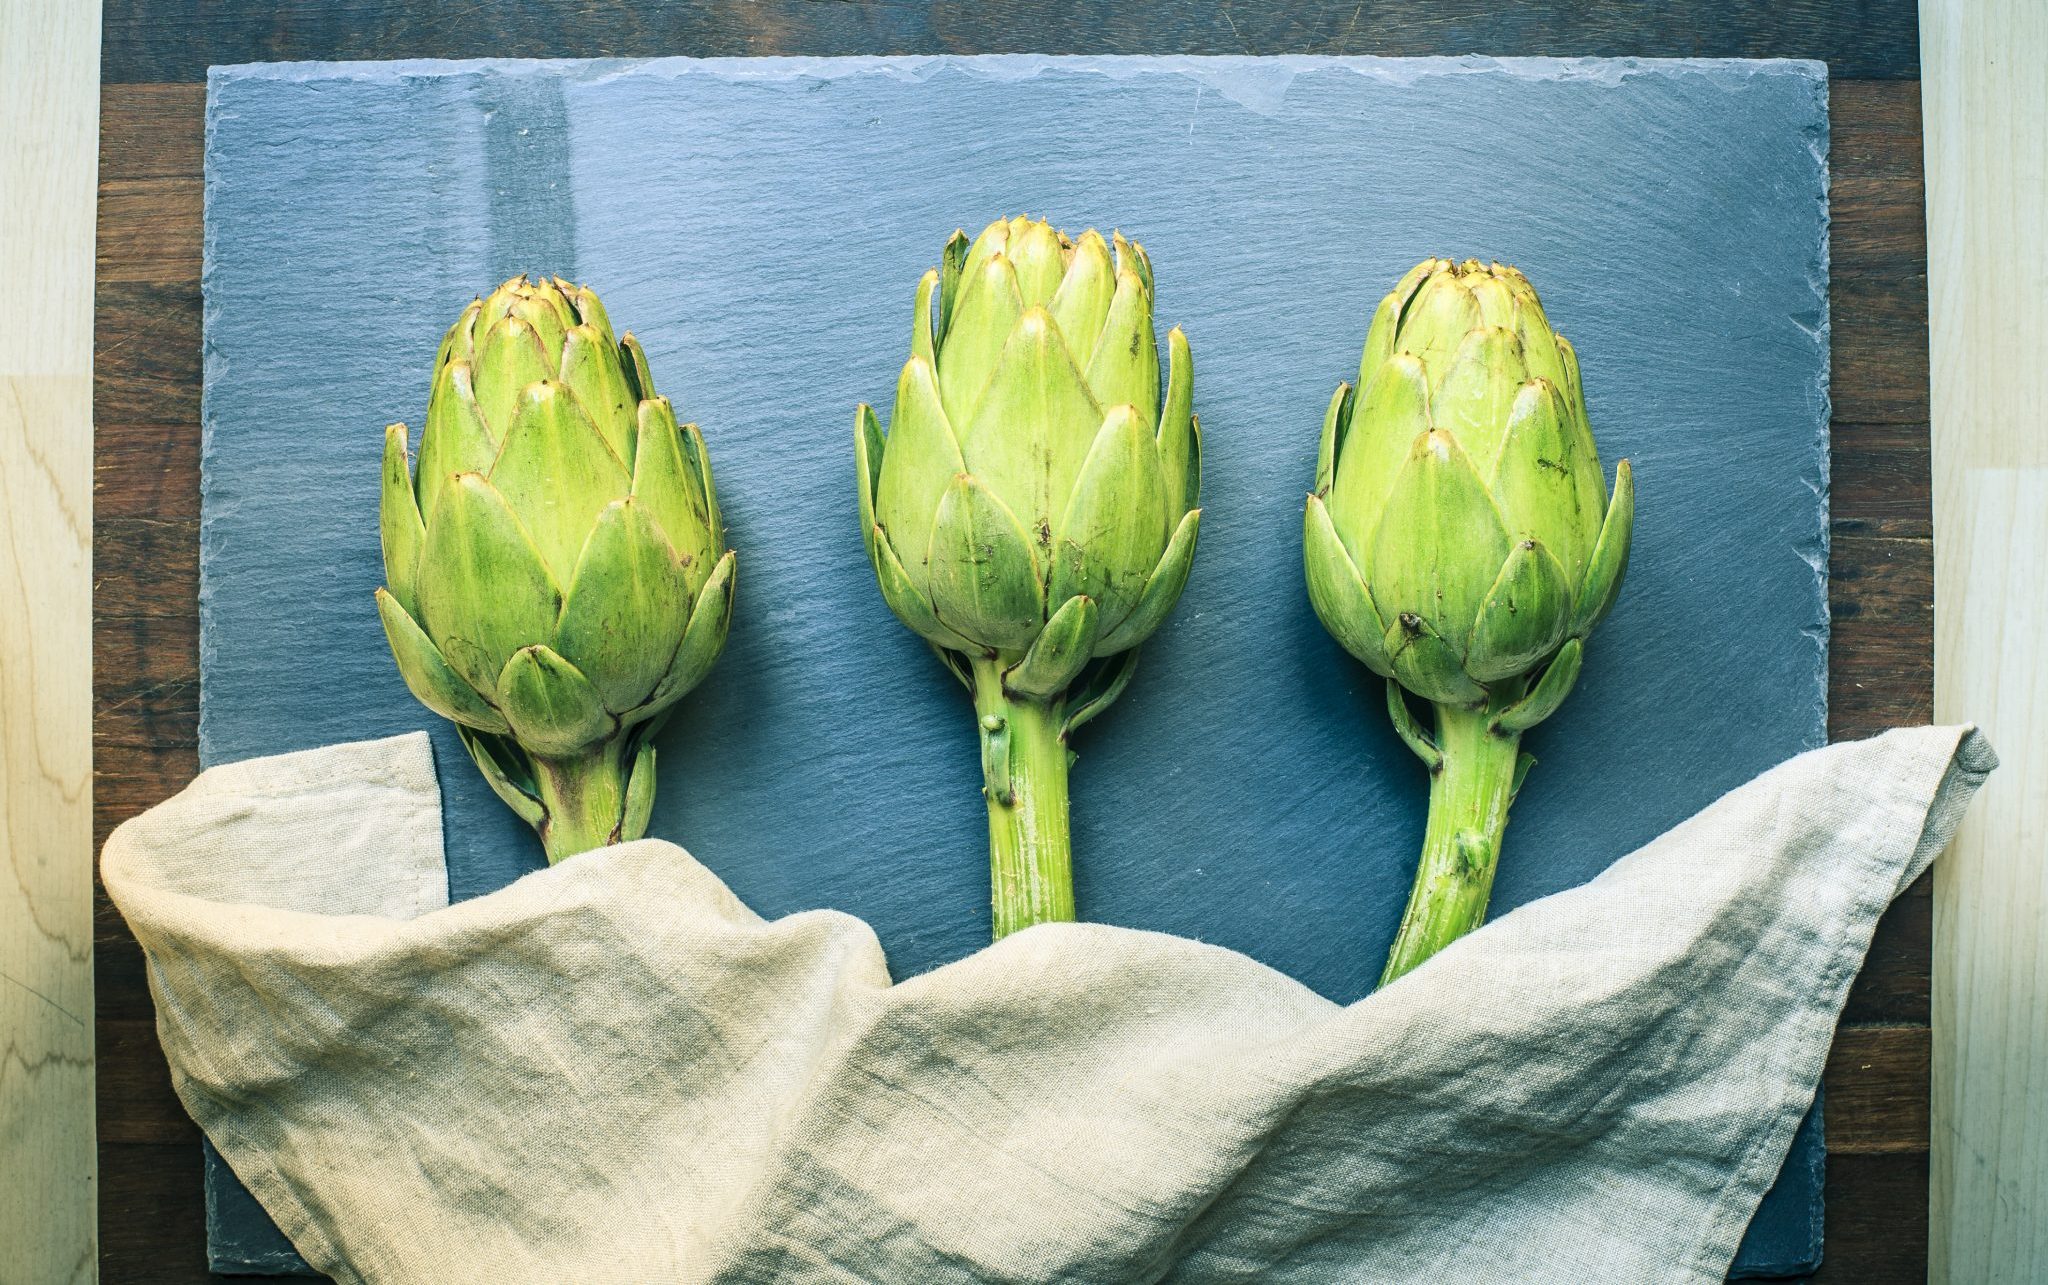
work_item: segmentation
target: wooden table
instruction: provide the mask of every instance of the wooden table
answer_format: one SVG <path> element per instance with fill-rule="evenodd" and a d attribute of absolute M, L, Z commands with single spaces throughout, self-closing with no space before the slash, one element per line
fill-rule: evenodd
<path fill-rule="evenodd" d="M 1774 0 L 1687 7 L 1658 0 L 1370 0 L 1326 6 L 1275 0 L 1218 0 L 1154 6 L 1029 0 L 920 4 L 865 0 L 698 1 L 662 6 L 578 0 L 447 7 L 421 0 L 107 0 L 104 16 L 96 336 L 95 705 L 95 843 L 115 825 L 180 788 L 196 773 L 199 674 L 197 633 L 204 76 L 208 65 L 279 59 L 1044 52 L 1241 54 L 1793 56 L 1827 60 L 1831 70 L 1833 429 L 1830 736 L 1847 740 L 1930 719 L 1933 681 L 1927 300 L 1916 16 L 1914 0 Z M 1827 1264 L 1815 1280 L 1865 1283 L 1924 1280 L 1927 1244 L 1930 892 L 1923 878 L 1883 918 L 1868 965 L 1852 993 L 1828 1068 Z M 101 1268 L 106 1282 L 206 1280 L 198 1132 L 170 1091 L 136 942 L 100 892 L 96 951 Z"/>

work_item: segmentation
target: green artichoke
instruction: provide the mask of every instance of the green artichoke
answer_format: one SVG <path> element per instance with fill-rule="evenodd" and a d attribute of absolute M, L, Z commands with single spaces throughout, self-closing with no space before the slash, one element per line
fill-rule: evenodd
<path fill-rule="evenodd" d="M 1186 584 L 1199 526 L 1200 445 L 1188 344 L 1178 328 L 1168 333 L 1169 371 L 1163 392 L 1152 315 L 1152 268 L 1142 248 L 1114 234 L 1113 245 L 1092 229 L 1073 239 L 1046 223 L 1022 217 L 995 221 L 969 245 L 958 231 L 916 289 L 910 356 L 902 370 L 886 439 L 870 406 L 859 407 L 855 437 L 862 527 L 881 592 L 897 617 L 931 644 L 975 696 L 991 835 L 992 901 L 996 936 L 1035 922 L 1074 918 L 1067 811 L 1068 736 L 1120 694 L 1135 665 L 1135 648 L 1161 625 Z"/>
<path fill-rule="evenodd" d="M 1430 818 L 1419 875 L 1386 974 L 1390 981 L 1483 919 L 1509 803 L 1532 759 L 1519 753 L 1519 736 L 1556 710 L 1578 677 L 1585 638 L 1611 607 L 1623 579 L 1634 519 L 1630 463 L 1621 460 L 1609 498 L 1586 412 L 1576 353 L 1550 326 L 1527 278 L 1504 265 L 1429 259 L 1415 267 L 1378 306 L 1368 332 L 1357 392 L 1342 384 L 1329 404 L 1305 520 L 1305 566 L 1311 603 L 1330 633 L 1373 672 L 1388 679 L 1388 704 L 1395 726 L 1432 773 Z M 1435 705 L 1435 731 L 1422 727 L 1404 692 Z"/>
<path fill-rule="evenodd" d="M 539 833 L 550 860 L 644 835 L 654 791 L 654 735 L 674 703 L 704 677 L 722 649 L 730 619 L 735 560 L 727 549 L 703 440 L 695 425 L 678 425 L 669 400 L 655 393 L 645 355 L 631 333 L 617 340 L 595 292 L 558 279 L 533 283 L 520 275 L 467 307 L 439 348 L 415 477 L 403 423 L 386 430 L 380 513 L 386 584 L 375 594 L 389 643 L 407 686 L 422 703 L 451 721 L 493 790 Z"/>

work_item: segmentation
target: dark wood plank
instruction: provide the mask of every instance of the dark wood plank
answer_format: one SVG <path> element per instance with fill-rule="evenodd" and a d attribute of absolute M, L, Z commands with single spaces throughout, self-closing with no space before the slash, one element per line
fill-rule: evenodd
<path fill-rule="evenodd" d="M 1924 1152 L 1878 1155 L 1829 1155 L 1824 1230 L 1825 1243 L 1823 1267 L 1811 1280 L 1817 1285 L 1923 1285 L 1927 1278 L 1928 1238 L 1928 1158 Z"/>
<path fill-rule="evenodd" d="M 1890 727 L 1927 723 L 1932 713 L 1933 570 L 1931 541 L 1837 534 L 1831 554 L 1830 736 L 1837 740 L 1859 739 Z"/>
<path fill-rule="evenodd" d="M 398 0 L 108 0 L 103 17 L 102 77 L 111 82 L 197 82 L 209 64 L 311 58 L 611 56 L 1041 52 L 1243 54 L 1457 55 L 1467 52 L 1566 55 L 1802 57 L 1826 60 L 1837 76 L 1907 80 L 1918 75 L 1917 22 L 1913 0 L 1731 0 L 1711 5 L 1673 5 L 1664 0 L 1566 0 L 1545 4 L 1502 5 L 1495 0 L 1359 0 L 1354 4 L 1307 4 L 1294 0 L 1239 0 L 1218 4 L 1132 4 L 1101 0 L 943 0 L 925 5 L 899 0 L 763 0 L 745 5 L 702 0 L 640 6 L 611 0 L 521 0 L 483 7 L 430 5 Z"/>
<path fill-rule="evenodd" d="M 1918 882 L 1880 918 L 1865 965 L 1852 987 L 1844 1008 L 1843 1021 L 1849 1024 L 1899 1024 L 1928 1025 L 1931 1014 L 1931 953 L 1933 910 L 1924 882 Z"/>
<path fill-rule="evenodd" d="M 101 282 L 96 286 L 94 394 L 97 450 L 104 451 L 123 436 L 123 425 L 186 425 L 196 437 L 199 423 L 202 367 L 202 305 L 197 270 L 165 282 Z M 124 206 L 120 212 L 146 218 L 146 211 Z M 102 206 L 101 225 L 106 228 L 108 209 Z M 196 474 L 191 484 L 196 495 Z"/>
<path fill-rule="evenodd" d="M 206 1270 L 205 1223 L 200 1147 L 196 1142 L 156 1143 L 121 1143 L 102 1140 L 99 1149 L 101 1228 L 100 1280 L 105 1285 L 306 1285 L 305 1278 L 256 1276 L 218 1277 Z"/>
<path fill-rule="evenodd" d="M 151 178 L 201 178 L 203 174 L 205 85 L 195 82 L 172 84 L 102 84 L 100 101 L 102 118 L 118 121 L 120 128 L 100 134 L 99 180 L 103 182 Z"/>
<path fill-rule="evenodd" d="M 1849 1026 L 1839 1030 L 1825 1070 L 1827 1144 L 1829 1157 L 1928 1151 L 1931 1032 L 1925 1024 L 1863 1027 Z"/>
<path fill-rule="evenodd" d="M 97 1080 L 99 1142 L 104 1143 L 184 1143 L 196 1147 L 202 1137 L 199 1129 L 184 1111 L 175 1094 L 153 1018 L 108 1020 L 103 1017 L 97 1028 L 98 1046 L 102 1059 Z M 109 1054 L 116 1054 L 110 1065 L 106 1060 Z"/>

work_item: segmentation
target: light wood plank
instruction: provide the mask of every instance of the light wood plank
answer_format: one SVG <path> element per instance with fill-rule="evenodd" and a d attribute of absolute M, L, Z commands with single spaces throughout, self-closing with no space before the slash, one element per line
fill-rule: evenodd
<path fill-rule="evenodd" d="M 0 254 L 17 304 L 0 309 L 0 1281 L 90 1282 L 97 1277 L 92 944 L 90 573 L 92 449 L 91 382 L 99 8 L 92 0 L 5 0 L 0 7 Z"/>
<path fill-rule="evenodd" d="M 1928 214 L 1936 598 L 1936 719 L 1981 721 L 2003 761 L 1936 870 L 1930 1280 L 1958 1285 L 2017 1285 L 2048 1279 L 2048 640 L 2048 265 L 2048 19 L 2041 0 L 1921 0 Z"/>

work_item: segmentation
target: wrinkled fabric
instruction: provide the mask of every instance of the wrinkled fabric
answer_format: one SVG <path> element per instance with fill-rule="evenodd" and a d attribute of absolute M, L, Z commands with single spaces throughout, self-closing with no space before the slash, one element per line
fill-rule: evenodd
<path fill-rule="evenodd" d="M 1882 911 L 1939 851 L 1995 758 L 1974 730 L 1915 727 L 1804 754 L 1757 778 L 1583 885 L 1507 913 L 1372 997 L 1340 1007 L 1242 954 L 1174 937 L 1093 924 L 1036 926 L 950 966 L 895 984 L 867 925 L 826 909 L 765 922 L 679 846 L 650 839 L 582 855 L 473 901 L 448 905 L 429 741 L 423 733 L 217 767 L 108 839 L 102 877 L 147 952 L 160 1032 L 181 1100 L 310 1264 L 345 1282 L 945 1282 L 1720 1281 L 1814 1094 L 1841 1005 Z"/>

